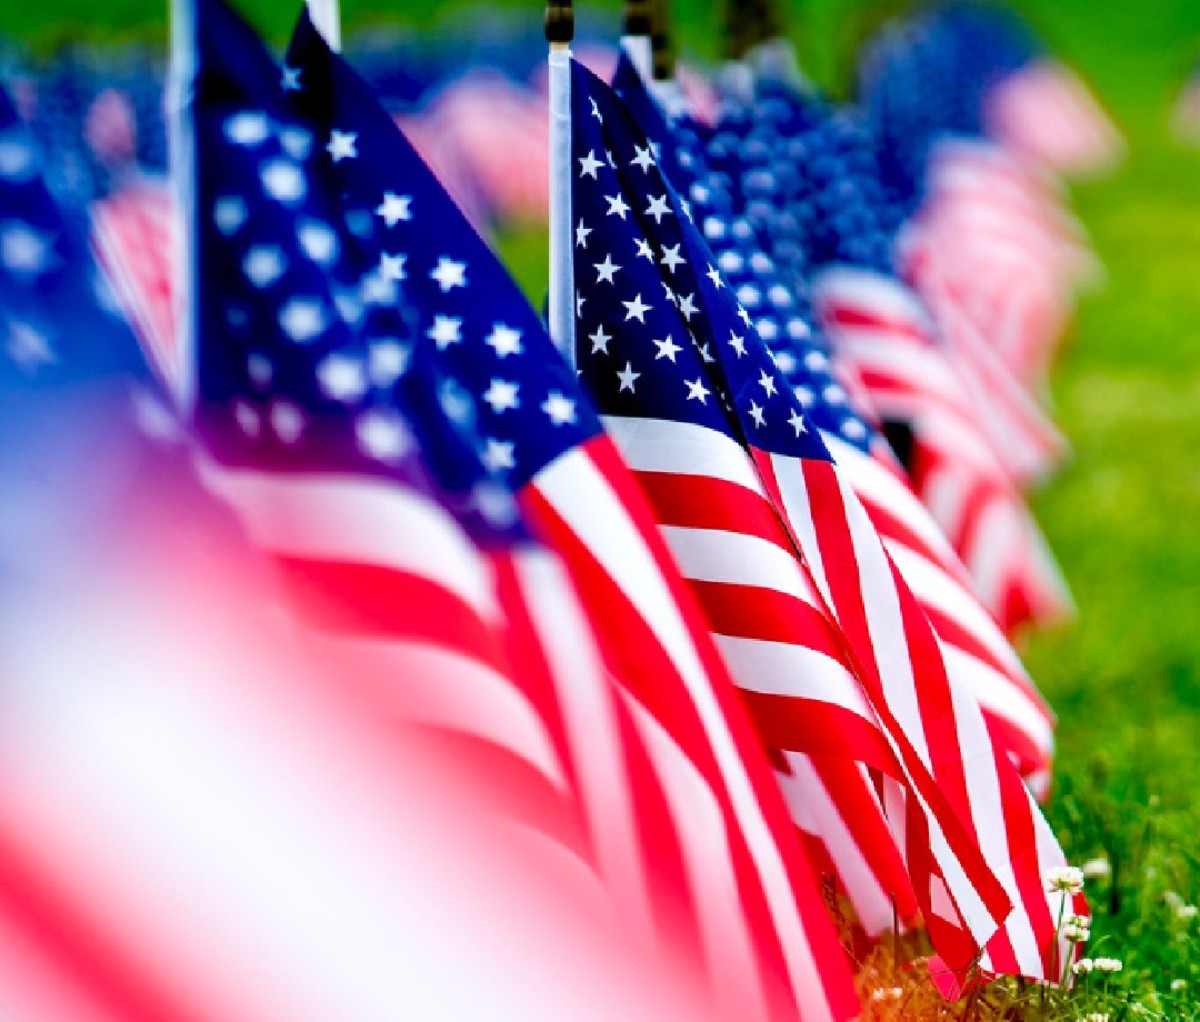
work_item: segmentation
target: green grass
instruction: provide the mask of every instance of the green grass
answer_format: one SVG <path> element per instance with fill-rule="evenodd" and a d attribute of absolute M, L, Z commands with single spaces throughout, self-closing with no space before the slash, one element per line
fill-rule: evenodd
<path fill-rule="evenodd" d="M 934 1001 L 870 1003 L 874 1018 L 965 1017 L 1074 1020 L 1094 1011 L 1124 1018 L 1200 1019 L 1200 921 L 1180 917 L 1171 898 L 1193 905 L 1200 896 L 1200 489 L 1200 155 L 1174 146 L 1165 130 L 1169 103 L 1200 42 L 1200 5 L 1191 0 L 1057 0 L 1041 3 L 1021 3 L 1062 57 L 1081 68 L 1120 122 L 1131 144 L 1129 159 L 1113 177 L 1077 187 L 1072 197 L 1108 272 L 1108 287 L 1083 299 L 1075 328 L 1052 381 L 1057 415 L 1074 446 L 1074 461 L 1033 503 L 1074 590 L 1081 613 L 1077 624 L 1029 641 L 1026 661 L 1060 715 L 1058 775 L 1049 813 L 1072 862 L 1104 855 L 1113 865 L 1113 878 L 1089 886 L 1097 916 L 1089 952 L 1123 959 L 1124 971 L 1107 981 L 1093 977 L 1070 997 L 1000 983 L 977 1001 L 942 1009 Z M 132 31 L 162 35 L 162 7 L 151 0 L 56 0 L 53 6 L 19 5 L 5 12 L 4 29 L 45 44 L 86 26 L 91 34 Z M 800 42 L 809 70 L 826 85 L 846 81 L 849 48 L 873 14 L 870 6 L 848 0 L 807 0 Z M 543 240 L 536 231 L 505 234 L 503 249 L 530 292 L 540 297 L 544 284 Z M 696 1 L 677 5 L 685 47 L 713 51 L 712 9 Z M 282 40 L 295 12 L 290 4 L 256 0 L 242 5 L 273 39 Z M 401 9 L 375 0 L 346 0 L 350 24 Z M 434 0 L 405 0 L 403 16 L 427 26 L 444 11 Z M 526 4 L 531 20 L 541 16 L 537 4 Z"/>

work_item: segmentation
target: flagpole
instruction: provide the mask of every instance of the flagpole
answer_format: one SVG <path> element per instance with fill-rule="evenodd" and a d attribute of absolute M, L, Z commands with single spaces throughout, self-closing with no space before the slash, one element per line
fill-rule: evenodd
<path fill-rule="evenodd" d="M 549 45 L 550 169 L 550 279 L 548 301 L 548 327 L 551 338 L 569 364 L 575 366 L 575 332 L 574 309 L 571 140 L 570 47 L 574 34 L 574 14 L 571 0 L 547 0 L 544 25 L 546 39 Z"/>
<path fill-rule="evenodd" d="M 196 74 L 196 19 L 195 0 L 169 0 L 170 58 L 167 87 L 168 177 L 178 213 L 172 256 L 174 278 L 178 283 L 172 300 L 180 355 L 180 374 L 171 383 L 178 409 L 185 418 L 191 414 L 195 398 L 197 373 L 196 356 L 195 275 L 197 262 L 195 255 L 194 207 L 195 151 L 191 116 Z"/>
<path fill-rule="evenodd" d="M 306 0 L 307 7 L 314 26 L 334 52 L 341 52 L 341 22 L 339 0 Z"/>

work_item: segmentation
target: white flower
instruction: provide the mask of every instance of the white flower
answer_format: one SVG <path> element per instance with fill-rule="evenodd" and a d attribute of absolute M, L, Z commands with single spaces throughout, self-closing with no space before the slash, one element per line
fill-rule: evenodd
<path fill-rule="evenodd" d="M 1088 879 L 1108 879 L 1111 875 L 1111 866 L 1108 860 L 1103 857 L 1096 857 L 1085 862 L 1081 869 L 1083 876 Z"/>
<path fill-rule="evenodd" d="M 1077 975 L 1082 975 L 1090 973 L 1093 970 L 1094 964 L 1093 960 L 1089 958 L 1081 958 L 1072 965 L 1072 971 Z"/>
<path fill-rule="evenodd" d="M 1196 917 L 1199 911 L 1196 905 L 1188 904 L 1180 905 L 1176 910 L 1177 916 L 1181 919 L 1189 920 Z"/>
<path fill-rule="evenodd" d="M 1095 970 L 1099 972 L 1116 973 L 1122 971 L 1123 967 L 1122 961 L 1117 959 L 1104 957 L 1097 957 L 1093 962 Z"/>
<path fill-rule="evenodd" d="M 1062 937 L 1070 942 L 1079 943 L 1086 942 L 1090 936 L 1090 920 L 1085 916 L 1069 915 L 1064 919 L 1061 933 Z"/>
<path fill-rule="evenodd" d="M 1046 874 L 1046 889 L 1050 892 L 1062 891 L 1074 895 L 1082 891 L 1084 883 L 1084 874 L 1079 868 L 1070 866 L 1057 866 L 1051 868 Z"/>
<path fill-rule="evenodd" d="M 1179 978 L 1171 980 L 1170 989 L 1173 992 L 1180 992 L 1188 987 L 1188 982 L 1186 979 Z"/>

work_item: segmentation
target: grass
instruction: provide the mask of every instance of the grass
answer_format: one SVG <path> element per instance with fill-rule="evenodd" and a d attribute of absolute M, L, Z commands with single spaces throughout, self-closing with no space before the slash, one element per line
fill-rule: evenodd
<path fill-rule="evenodd" d="M 1200 155 L 1175 146 L 1166 130 L 1168 105 L 1200 42 L 1200 7 L 1191 0 L 1056 0 L 1040 4 L 1027 0 L 1022 5 L 1062 57 L 1081 68 L 1119 120 L 1130 142 L 1130 156 L 1118 174 L 1076 188 L 1072 198 L 1110 275 L 1107 287 L 1085 298 L 1052 385 L 1057 415 L 1075 447 L 1074 461 L 1033 503 L 1076 594 L 1081 616 L 1075 625 L 1030 639 L 1025 659 L 1060 715 L 1058 775 L 1049 813 L 1072 862 L 1104 857 L 1111 865 L 1111 878 L 1088 882 L 1096 917 L 1088 953 L 1120 958 L 1125 968 L 1109 979 L 1091 975 L 1071 996 L 1002 983 L 961 1004 L 947 1007 L 921 991 L 914 972 L 897 973 L 883 947 L 862 971 L 868 1017 L 1072 1020 L 1106 1012 L 1112 1022 L 1135 1018 L 1200 1019 L 1200 924 L 1185 908 L 1200 899 L 1200 518 Z M 162 34 L 161 4 L 147 0 L 56 0 L 52 17 L 45 5 L 20 5 L 6 13 L 5 29 L 43 44 L 79 31 Z M 825 84 L 845 81 L 848 49 L 872 11 L 849 0 L 808 0 L 800 44 L 810 71 Z M 504 251 L 531 292 L 540 295 L 544 280 L 543 243 L 536 231 L 505 235 Z M 696 1 L 677 5 L 685 46 L 712 52 L 712 10 Z M 269 36 L 282 39 L 295 12 L 273 0 L 242 4 Z M 390 12 L 380 0 L 346 0 L 345 9 L 351 24 Z M 405 0 L 404 17 L 428 25 L 443 12 L 435 0 Z M 904 994 L 874 999 L 870 991 L 899 985 Z"/>

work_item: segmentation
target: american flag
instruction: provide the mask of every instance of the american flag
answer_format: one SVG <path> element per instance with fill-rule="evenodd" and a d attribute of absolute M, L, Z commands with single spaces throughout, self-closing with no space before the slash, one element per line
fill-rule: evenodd
<path fill-rule="evenodd" d="M 793 573 L 804 573 L 843 637 L 844 652 L 920 795 L 919 767 L 929 771 L 963 814 L 959 818 L 1003 882 L 1014 909 L 990 947 L 990 957 L 1005 970 L 1049 979 L 1057 954 L 1053 906 L 1041 888 L 1038 855 L 1061 862 L 1061 851 L 1007 756 L 993 745 L 974 697 L 946 671 L 943 646 L 889 558 L 863 509 L 752 326 L 752 319 L 724 281 L 712 255 L 656 165 L 651 146 L 604 85 L 577 66 L 572 76 L 574 268 L 580 367 L 618 441 L 646 487 L 650 488 L 688 577 L 712 584 L 748 582 L 760 589 L 759 604 L 748 604 L 745 591 L 730 647 L 746 654 L 759 677 L 789 678 L 777 660 L 765 676 L 766 651 L 797 646 L 754 633 L 755 611 L 772 592 L 797 592 L 777 575 L 746 579 L 758 519 L 750 511 L 769 502 L 785 531 L 786 559 Z M 994 928 L 997 892 L 983 875 L 956 877 L 959 912 L 983 943 Z M 944 851 L 939 865 L 970 869 L 971 853 L 948 828 L 940 835 L 931 828 L 933 841 L 948 840 L 958 860 Z M 976 903 L 964 900 L 974 882 Z"/>
<path fill-rule="evenodd" d="M 354 250 L 373 288 L 384 277 L 401 289 L 413 350 L 420 348 L 446 378 L 451 407 L 473 405 L 481 461 L 505 480 L 571 571 L 619 698 L 619 715 L 634 725 L 624 749 L 627 772 L 612 774 L 636 821 L 655 924 L 670 951 L 700 962 L 720 1009 L 758 1017 L 781 1017 L 802 999 L 813 1018 L 845 1018 L 857 1011 L 844 959 L 798 847 L 793 846 L 778 793 L 773 790 L 716 652 L 704 635 L 627 473 L 532 309 L 359 79 L 326 48 L 310 25 L 303 21 L 280 75 L 268 83 L 277 92 L 285 82 L 289 109 L 317 131 L 306 152 L 305 204 L 319 191 L 337 196 L 337 207 L 321 214 L 327 224 L 338 224 L 338 246 Z M 275 128 L 256 144 L 255 170 L 269 175 L 277 160 L 299 164 L 273 151 L 287 134 Z M 232 438 L 237 426 L 217 403 L 216 428 Z M 236 364 L 239 397 L 246 394 L 248 365 Z M 325 344 L 325 330 L 298 344 L 306 350 Z M 200 271 L 235 273 L 238 265 L 230 260 Z M 217 189 L 208 203 L 214 214 L 225 193 Z M 285 294 L 274 314 L 286 314 L 291 299 Z M 257 421 L 273 430 L 269 409 Z M 321 426 L 308 414 L 305 428 Z"/>
<path fill-rule="evenodd" d="M 813 330 L 797 313 L 797 303 L 785 279 L 745 227 L 725 177 L 708 171 L 699 150 L 699 133 L 683 119 L 668 126 L 658 115 L 632 66 L 625 64 L 616 84 L 649 136 L 659 141 L 664 168 L 673 184 L 688 195 L 692 211 L 717 259 L 725 278 L 751 313 L 756 329 L 794 393 L 832 451 L 914 593 L 960 667 L 962 677 L 981 703 L 991 732 L 1029 780 L 1046 784 L 1052 751 L 1052 716 L 1012 649 L 974 595 L 965 569 L 916 497 L 869 414 L 833 375 L 834 361 Z"/>

